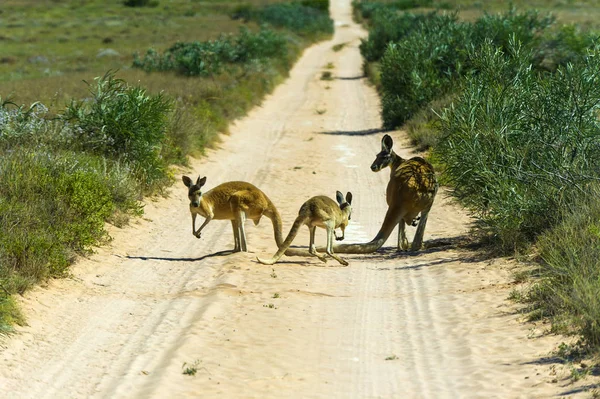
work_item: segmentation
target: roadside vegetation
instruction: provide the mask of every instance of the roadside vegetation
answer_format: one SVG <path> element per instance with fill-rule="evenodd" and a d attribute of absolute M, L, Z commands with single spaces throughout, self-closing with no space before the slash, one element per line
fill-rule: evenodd
<path fill-rule="evenodd" d="M 599 261 L 600 235 L 598 226 L 600 165 L 600 59 L 599 26 L 582 15 L 592 7 L 583 1 L 569 9 L 566 5 L 553 14 L 533 9 L 530 3 L 509 9 L 494 2 L 477 4 L 459 1 L 394 1 L 382 3 L 354 3 L 355 16 L 366 24 L 370 33 L 360 46 L 366 73 L 381 95 L 384 128 L 404 127 L 420 150 L 427 149 L 452 194 L 476 219 L 476 229 L 489 245 L 489 251 L 501 254 L 535 254 L 537 261 L 530 288 L 521 298 L 530 305 L 531 317 L 549 317 L 555 331 L 579 335 L 582 347 L 596 354 L 600 349 L 600 265 Z M 536 2 L 542 11 L 552 6 L 548 3 Z"/>
<path fill-rule="evenodd" d="M 188 155 L 199 155 L 226 130 L 228 123 L 244 114 L 284 79 L 305 46 L 332 35 L 334 25 L 328 15 L 328 1 L 314 0 L 292 4 L 258 2 L 241 7 L 231 2 L 145 1 L 102 2 L 98 0 L 77 4 L 51 3 L 35 0 L 9 0 L 3 7 L 0 22 L 4 35 L 0 39 L 0 177 L 0 332 L 10 331 L 12 324 L 24 322 L 13 297 L 49 278 L 65 276 L 74 260 L 110 239 L 106 231 L 106 222 L 121 227 L 131 218 L 143 214 L 142 198 L 160 194 L 172 183 L 172 165 L 186 165 Z"/>

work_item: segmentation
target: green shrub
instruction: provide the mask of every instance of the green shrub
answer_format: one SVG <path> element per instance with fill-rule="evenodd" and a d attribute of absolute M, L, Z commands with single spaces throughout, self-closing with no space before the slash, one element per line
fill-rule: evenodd
<path fill-rule="evenodd" d="M 95 85 L 89 85 L 91 97 L 89 101 L 73 101 L 61 116 L 62 120 L 66 121 L 72 125 L 76 143 L 82 150 L 131 164 L 137 177 L 144 185 L 149 187 L 166 178 L 167 165 L 161 155 L 161 147 L 165 138 L 165 133 L 172 107 L 171 101 L 162 95 L 148 95 L 143 88 L 130 86 L 121 79 L 116 79 L 113 72 L 109 72 L 102 77 L 95 79 Z"/>
<path fill-rule="evenodd" d="M 276 27 L 286 28 L 298 34 L 310 36 L 320 36 L 333 33 L 333 21 L 329 16 L 327 10 L 322 10 L 315 8 L 307 7 L 297 3 L 274 3 L 258 9 L 251 14 L 252 18 L 261 23 L 266 23 Z"/>
<path fill-rule="evenodd" d="M 453 193 L 482 222 L 481 227 L 496 237 L 503 248 L 510 249 L 529 243 L 538 234 L 558 221 L 557 209 L 564 207 L 568 198 L 598 176 L 600 169 L 600 126 L 598 122 L 598 108 L 600 104 L 600 60 L 596 52 L 579 64 L 562 67 L 553 75 L 540 74 L 531 68 L 532 54 L 513 44 L 508 58 L 501 50 L 489 43 L 471 56 L 478 73 L 470 76 L 453 106 L 444 113 L 442 120 L 442 137 L 436 150 L 445 163 L 447 175 L 453 187 Z"/>
<path fill-rule="evenodd" d="M 391 13 L 386 9 L 374 12 L 367 39 L 361 39 L 360 49 L 361 54 L 367 62 L 376 62 L 380 61 L 387 48 L 389 43 L 400 41 L 421 25 L 424 21 L 439 17 L 436 13 L 423 14 L 401 13 L 402 14 Z M 379 3 L 360 3 L 363 4 L 381 4 Z"/>
<path fill-rule="evenodd" d="M 162 56 L 153 49 L 149 49 L 143 59 L 136 55 L 133 66 L 148 71 L 166 71 L 173 70 L 184 75 L 195 76 L 210 76 L 222 73 L 231 68 L 229 64 L 238 64 L 245 65 L 252 62 L 278 58 L 288 60 L 288 45 L 284 36 L 266 28 L 264 28 L 255 34 L 245 27 L 241 27 L 239 35 L 222 35 L 218 40 L 202 42 L 180 42 L 167 49 Z"/>
<path fill-rule="evenodd" d="M 0 188 L 0 281 L 9 293 L 21 293 L 35 283 L 48 277 L 63 275 L 77 253 L 85 253 L 92 246 L 105 238 L 104 222 L 118 209 L 125 214 L 139 214 L 141 209 L 137 201 L 135 182 L 121 181 L 123 174 L 106 171 L 108 164 L 99 158 L 71 153 L 53 153 L 24 149 L 14 149 L 4 153 L 0 160 L 0 172 L 3 177 L 3 184 Z"/>
<path fill-rule="evenodd" d="M 600 346 L 600 267 L 598 261 L 600 257 L 600 200 L 599 202 L 600 189 L 596 183 L 587 187 L 573 204 L 561 212 L 563 221 L 559 225 L 540 236 L 537 245 L 543 261 L 540 266 L 541 279 L 530 292 L 529 297 L 543 314 L 551 317 L 558 323 L 563 322 L 564 314 L 568 315 L 569 332 L 576 332 L 581 334 L 587 344 L 596 348 Z"/>
<path fill-rule="evenodd" d="M 469 31 L 466 25 L 458 23 L 455 15 L 438 15 L 432 14 L 428 19 L 421 23 L 408 35 L 401 40 L 390 44 L 381 60 L 381 79 L 382 115 L 384 128 L 391 129 L 402 124 L 413 116 L 416 112 L 435 98 L 446 94 L 463 72 L 462 68 L 466 58 L 466 53 L 463 49 L 464 43 L 468 41 Z"/>
<path fill-rule="evenodd" d="M 308 7 L 314 8 L 326 13 L 330 12 L 329 11 L 329 7 L 330 3 L 329 0 L 301 0 L 300 4 L 303 6 Z"/>

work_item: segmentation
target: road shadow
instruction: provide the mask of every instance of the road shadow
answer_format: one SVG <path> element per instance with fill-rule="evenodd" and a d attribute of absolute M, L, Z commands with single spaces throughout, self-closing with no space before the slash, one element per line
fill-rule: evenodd
<path fill-rule="evenodd" d="M 129 259 L 152 260 L 156 260 L 176 262 L 191 262 L 200 261 L 208 258 L 215 257 L 226 256 L 235 253 L 233 250 L 223 250 L 225 251 L 220 251 L 210 254 L 205 255 L 197 258 L 183 257 L 176 258 L 170 257 L 164 257 L 142 256 L 132 256 L 128 255 L 124 257 Z"/>
<path fill-rule="evenodd" d="M 353 131 L 326 131 L 320 132 L 320 134 L 331 135 L 357 136 L 364 136 L 377 134 L 385 132 L 386 130 L 382 128 L 372 128 L 374 129 L 369 129 Z"/>
<path fill-rule="evenodd" d="M 367 77 L 364 75 L 359 75 L 361 76 L 345 77 L 335 77 L 336 80 L 359 80 L 364 79 Z"/>

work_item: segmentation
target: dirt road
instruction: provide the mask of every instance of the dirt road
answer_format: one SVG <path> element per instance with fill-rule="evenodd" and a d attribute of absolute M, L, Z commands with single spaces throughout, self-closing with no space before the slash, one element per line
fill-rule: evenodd
<path fill-rule="evenodd" d="M 265 218 L 257 228 L 249 221 L 246 228 L 250 253 L 222 254 L 234 246 L 229 222 L 212 221 L 199 240 L 192 236 L 185 186 L 178 182 L 169 198 L 147 204 L 145 219 L 122 230 L 114 229 L 112 244 L 74 266 L 73 277 L 33 290 L 22 302 L 30 325 L 6 340 L 0 353 L 0 396 L 6 398 L 159 398 L 176 397 L 233 398 L 545 398 L 566 392 L 578 397 L 579 391 L 554 374 L 555 364 L 545 359 L 560 338 L 540 336 L 545 327 L 521 323 L 508 298 L 511 266 L 506 260 L 486 261 L 456 245 L 469 229 L 469 217 L 440 193 L 431 213 L 425 240 L 446 243 L 410 257 L 393 251 L 394 235 L 379 254 L 346 257 L 351 265 L 346 267 L 307 258 L 286 258 L 271 268 L 255 262 L 255 256 L 269 257 L 276 250 L 270 221 Z M 250 115 L 236 124 L 217 149 L 193 164 L 190 176 L 208 175 L 207 189 L 229 180 L 247 180 L 262 188 L 280 209 L 286 235 L 302 203 L 313 195 L 351 191 L 354 195 L 353 219 L 346 232 L 347 242 L 367 241 L 376 234 L 387 208 L 384 195 L 388 172 L 372 173 L 369 168 L 382 138 L 378 97 L 362 76 L 358 45 L 365 32 L 351 20 L 350 0 L 333 0 L 331 9 L 337 25 L 334 39 L 309 48 L 293 70 L 290 78 Z M 393 132 L 400 155 L 412 156 L 402 132 Z M 334 80 L 320 80 L 326 64 L 333 63 Z M 303 228 L 295 244 L 308 245 L 308 231 Z M 332 51 L 333 44 L 346 44 L 340 52 Z M 324 231 L 317 232 L 318 243 L 324 243 Z M 195 376 L 185 375 L 183 370 L 196 368 Z"/>

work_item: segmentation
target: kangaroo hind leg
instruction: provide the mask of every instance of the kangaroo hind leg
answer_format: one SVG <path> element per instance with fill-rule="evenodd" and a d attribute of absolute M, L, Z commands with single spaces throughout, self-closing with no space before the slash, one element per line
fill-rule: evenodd
<path fill-rule="evenodd" d="M 318 252 L 317 253 L 315 242 L 315 238 L 316 226 L 309 226 L 310 237 L 309 248 L 309 252 L 310 254 L 315 256 L 320 260 L 323 262 L 327 262 L 327 261 L 326 257 Z"/>
<path fill-rule="evenodd" d="M 423 238 L 428 216 L 430 209 L 421 211 L 421 215 L 415 235 L 411 247 L 411 251 L 417 251 L 421 249 L 423 245 Z"/>
<path fill-rule="evenodd" d="M 326 228 L 327 234 L 327 240 L 326 253 L 341 264 L 345 266 L 348 266 L 348 262 L 333 253 L 333 246 L 334 230 L 334 226 L 329 226 L 329 224 Z"/>

